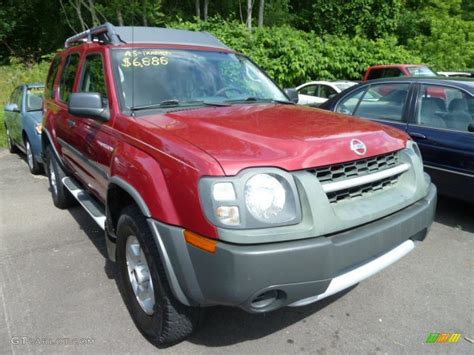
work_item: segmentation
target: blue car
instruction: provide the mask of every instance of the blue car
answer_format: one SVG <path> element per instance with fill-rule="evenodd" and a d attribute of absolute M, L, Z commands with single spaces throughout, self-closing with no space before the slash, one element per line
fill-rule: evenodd
<path fill-rule="evenodd" d="M 474 81 L 469 79 L 411 78 L 395 78 L 369 81 L 350 88 L 322 104 L 320 108 L 365 118 L 389 125 L 405 131 L 417 142 L 422 155 L 426 172 L 431 175 L 433 182 L 437 185 L 439 193 L 474 203 Z"/>
<path fill-rule="evenodd" d="M 20 151 L 26 154 L 29 169 L 32 174 L 39 174 L 43 170 L 41 154 L 42 147 L 41 140 L 44 84 L 26 84 L 18 86 L 13 92 L 10 97 L 9 103 L 5 107 L 5 117 L 4 122 L 6 130 L 9 151 L 13 153 Z"/>

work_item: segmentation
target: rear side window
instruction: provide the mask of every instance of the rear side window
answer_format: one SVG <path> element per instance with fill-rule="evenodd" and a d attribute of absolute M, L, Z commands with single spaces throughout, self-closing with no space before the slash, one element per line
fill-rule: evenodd
<path fill-rule="evenodd" d="M 75 79 L 80 57 L 78 53 L 75 53 L 68 56 L 61 78 L 59 91 L 60 100 L 64 102 L 68 102 L 70 95 L 72 91 Z"/>
<path fill-rule="evenodd" d="M 377 79 L 382 77 L 383 68 L 377 68 L 375 69 L 371 69 L 368 76 L 367 80 Z"/>
<path fill-rule="evenodd" d="M 418 108 L 418 120 L 419 124 L 430 127 L 442 128 L 465 132 L 469 131 L 468 126 L 474 122 L 474 97 L 469 96 L 462 91 L 456 88 L 433 85 L 428 85 L 424 84 L 422 87 L 420 101 Z"/>
<path fill-rule="evenodd" d="M 92 54 L 87 57 L 84 67 L 81 83 L 80 92 L 96 92 L 101 94 L 103 98 L 108 98 L 105 79 L 104 72 L 103 60 L 101 54 Z"/>
<path fill-rule="evenodd" d="M 53 61 L 50 67 L 46 83 L 46 88 L 45 93 L 47 98 L 52 98 L 54 95 L 54 84 L 58 71 L 61 62 L 61 58 L 60 56 L 56 56 Z"/>

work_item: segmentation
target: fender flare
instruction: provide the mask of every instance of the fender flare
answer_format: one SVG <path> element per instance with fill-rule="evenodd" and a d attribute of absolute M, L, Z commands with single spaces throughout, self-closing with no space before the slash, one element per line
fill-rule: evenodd
<path fill-rule="evenodd" d="M 118 186 L 127 192 L 133 199 L 136 202 L 142 213 L 145 217 L 150 218 L 151 214 L 149 209 L 146 203 L 137 190 L 130 184 L 121 178 L 117 176 L 112 176 L 109 180 L 109 185 L 114 184 Z"/>

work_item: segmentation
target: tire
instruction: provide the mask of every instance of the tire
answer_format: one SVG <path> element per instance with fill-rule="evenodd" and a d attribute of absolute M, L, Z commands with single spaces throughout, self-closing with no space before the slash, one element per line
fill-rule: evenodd
<path fill-rule="evenodd" d="M 179 302 L 172 294 L 156 244 L 145 218 L 137 207 L 133 205 L 127 207 L 122 210 L 117 227 L 117 253 L 116 257 L 118 269 L 118 283 L 123 297 L 129 311 L 137 327 L 148 340 L 155 345 L 163 347 L 177 343 L 185 339 L 197 328 L 200 315 L 200 309 L 195 307 L 188 307 Z M 138 284 L 143 291 L 141 301 L 132 287 L 137 288 Z M 143 265 L 147 266 L 145 272 L 136 270 L 144 270 Z M 139 283 L 140 275 L 143 282 Z M 134 249 L 136 253 L 129 252 Z"/>
<path fill-rule="evenodd" d="M 48 145 L 46 149 L 45 155 L 46 159 L 46 167 L 48 179 L 54 205 L 58 208 L 65 209 L 71 206 L 76 202 L 74 198 L 63 184 L 62 180 L 66 175 L 64 171 L 59 164 L 54 154 L 50 145 Z"/>
<path fill-rule="evenodd" d="M 8 149 L 10 153 L 18 153 L 19 151 L 15 144 L 14 143 L 11 137 L 10 132 L 7 126 L 5 125 L 6 130 L 7 144 Z"/>
<path fill-rule="evenodd" d="M 28 167 L 30 171 L 31 174 L 35 175 L 39 174 L 43 172 L 42 166 L 36 159 L 32 150 L 32 148 L 28 138 L 25 138 L 25 145 L 26 155 Z"/>

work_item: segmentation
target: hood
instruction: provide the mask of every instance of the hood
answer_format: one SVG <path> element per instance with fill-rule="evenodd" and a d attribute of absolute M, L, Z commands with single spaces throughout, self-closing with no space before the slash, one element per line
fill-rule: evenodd
<path fill-rule="evenodd" d="M 200 148 L 218 161 L 227 175 L 234 175 L 245 168 L 266 166 L 277 167 L 290 171 L 312 168 L 374 156 L 405 148 L 408 137 L 405 133 L 387 126 L 349 116 L 301 106 L 270 104 L 250 104 L 182 110 L 165 114 L 142 117 L 149 123 L 160 127 Z M 351 150 L 351 139 L 358 139 L 366 145 L 366 153 L 361 156 Z"/>

